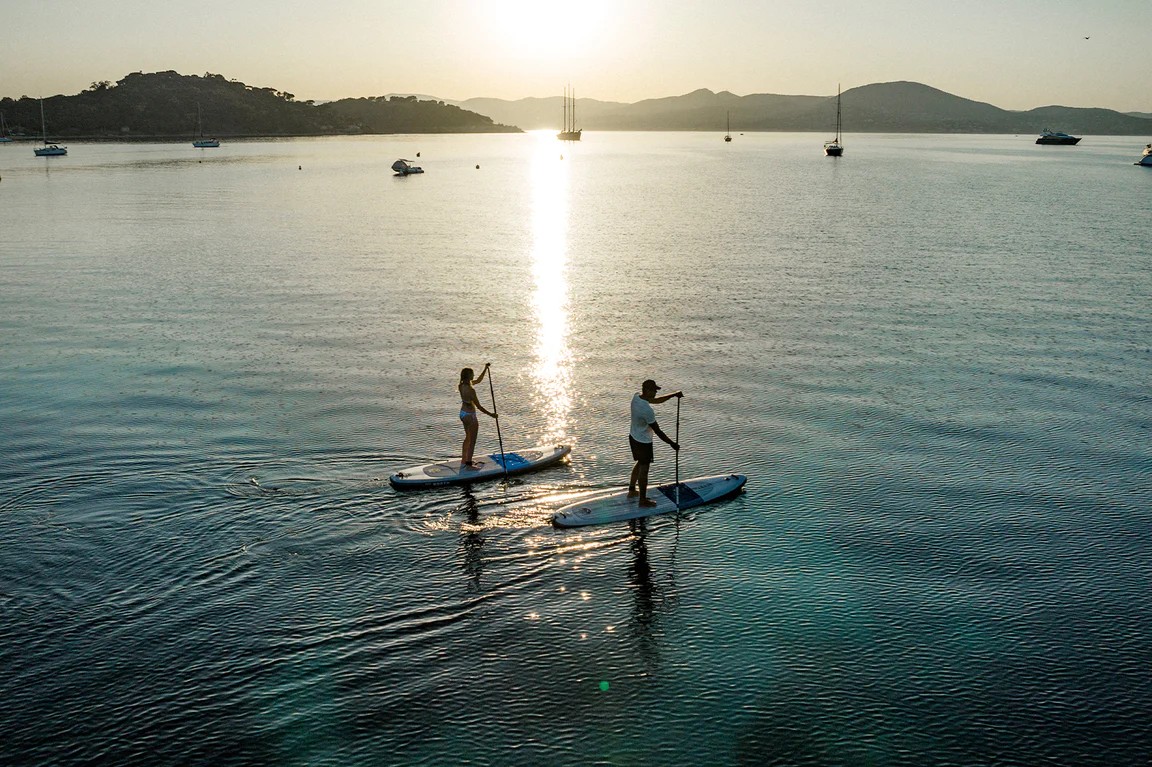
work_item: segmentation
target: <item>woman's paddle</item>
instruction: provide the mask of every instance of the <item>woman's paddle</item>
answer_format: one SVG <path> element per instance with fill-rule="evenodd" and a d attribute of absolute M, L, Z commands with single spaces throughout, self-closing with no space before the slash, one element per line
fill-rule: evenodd
<path fill-rule="evenodd" d="M 508 480 L 508 471 L 506 463 L 506 457 L 503 446 L 497 407 L 495 398 L 493 382 L 490 363 L 486 363 L 486 368 L 488 368 L 488 375 L 493 406 L 493 413 L 498 414 L 495 418 L 500 452 L 500 461 L 504 472 L 505 480 Z"/>
<path fill-rule="evenodd" d="M 675 441 L 677 444 L 677 449 L 675 452 L 675 477 L 676 505 L 678 511 L 680 507 L 680 494 L 679 471 L 679 445 L 680 437 L 679 433 L 680 415 L 680 402 L 683 397 L 677 397 L 676 423 L 675 428 Z"/>

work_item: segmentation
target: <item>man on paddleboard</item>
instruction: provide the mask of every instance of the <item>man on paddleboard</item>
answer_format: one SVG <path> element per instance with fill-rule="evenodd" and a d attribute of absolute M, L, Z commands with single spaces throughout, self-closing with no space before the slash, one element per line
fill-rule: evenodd
<path fill-rule="evenodd" d="M 684 397 L 681 390 L 668 395 L 656 396 L 660 388 L 651 378 L 643 382 L 641 392 L 633 395 L 631 406 L 631 424 L 629 442 L 633 458 L 636 462 L 630 475 L 627 497 L 638 497 L 640 507 L 655 507 L 657 503 L 647 498 L 649 470 L 654 458 L 652 434 L 658 436 L 675 450 L 679 451 L 679 445 L 662 432 L 658 425 L 652 405 L 663 403 L 675 397 Z"/>

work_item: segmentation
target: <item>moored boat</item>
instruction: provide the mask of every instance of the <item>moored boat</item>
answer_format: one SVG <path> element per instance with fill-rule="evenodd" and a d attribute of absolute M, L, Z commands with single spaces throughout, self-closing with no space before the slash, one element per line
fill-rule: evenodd
<path fill-rule="evenodd" d="M 35 156 L 42 157 L 67 155 L 67 148 L 54 143 L 50 144 L 47 140 L 45 116 L 44 111 L 43 99 L 40 99 L 42 126 L 43 146 L 34 149 Z"/>
<path fill-rule="evenodd" d="M 425 173 L 420 166 L 412 165 L 409 160 L 403 159 L 399 159 L 392 164 L 391 168 L 397 175 L 404 176 Z"/>
<path fill-rule="evenodd" d="M 1035 143 L 1045 145 L 1076 145 L 1081 139 L 1081 137 L 1076 137 L 1066 133 L 1053 131 L 1045 129 Z"/>
<path fill-rule="evenodd" d="M 841 96 L 840 87 L 838 84 L 836 123 L 836 134 L 834 139 L 825 143 L 824 147 L 826 155 L 836 157 L 842 156 L 844 149 L 841 140 Z"/>
<path fill-rule="evenodd" d="M 564 141 L 581 141 L 582 129 L 576 128 L 575 107 L 576 106 L 574 93 L 570 86 L 565 91 L 563 99 L 563 129 L 557 133 L 557 138 Z"/>
<path fill-rule="evenodd" d="M 46 145 L 34 149 L 35 156 L 62 156 L 67 154 L 67 148 L 54 144 L 44 144 Z"/>
<path fill-rule="evenodd" d="M 1139 160 L 1134 164 L 1152 168 L 1152 142 L 1145 147 Z"/>
<path fill-rule="evenodd" d="M 197 119 L 199 138 L 193 141 L 194 148 L 217 148 L 221 145 L 219 139 L 215 138 L 207 138 L 204 136 L 200 106 L 198 103 L 197 108 L 198 119 Z"/>

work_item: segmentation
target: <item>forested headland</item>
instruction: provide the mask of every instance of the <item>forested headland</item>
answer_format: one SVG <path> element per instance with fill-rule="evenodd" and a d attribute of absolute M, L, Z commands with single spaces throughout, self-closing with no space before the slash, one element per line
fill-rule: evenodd
<path fill-rule="evenodd" d="M 133 72 L 117 82 L 96 82 L 77 95 L 44 98 L 45 121 L 48 138 L 179 139 L 203 134 L 215 137 L 244 137 L 402 133 L 472 133 L 521 132 L 515 127 L 497 124 L 492 119 L 440 101 L 419 100 L 413 96 L 353 98 L 318 104 L 310 100 L 298 101 L 293 94 L 271 88 L 253 87 L 218 74 L 188 75 L 169 71 L 152 73 Z M 0 107 L 9 135 L 35 138 L 41 135 L 40 99 L 28 96 L 0 98 Z"/>

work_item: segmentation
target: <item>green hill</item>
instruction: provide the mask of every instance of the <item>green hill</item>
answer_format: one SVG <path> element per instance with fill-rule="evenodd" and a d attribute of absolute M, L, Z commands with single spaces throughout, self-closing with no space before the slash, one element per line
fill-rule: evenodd
<path fill-rule="evenodd" d="M 201 111 L 204 134 L 221 137 L 313 135 L 376 133 L 444 133 L 519 132 L 515 127 L 496 124 L 492 119 L 442 102 L 417 100 L 413 97 L 350 99 L 318 105 L 310 101 L 296 101 L 293 94 L 271 88 L 258 88 L 214 74 L 199 76 L 170 72 L 132 73 L 115 83 L 99 82 L 78 94 L 43 99 L 49 138 L 182 138 L 197 135 L 197 108 Z M 11 134 L 37 136 L 41 133 L 39 99 L 27 97 L 0 99 L 0 107 Z"/>

